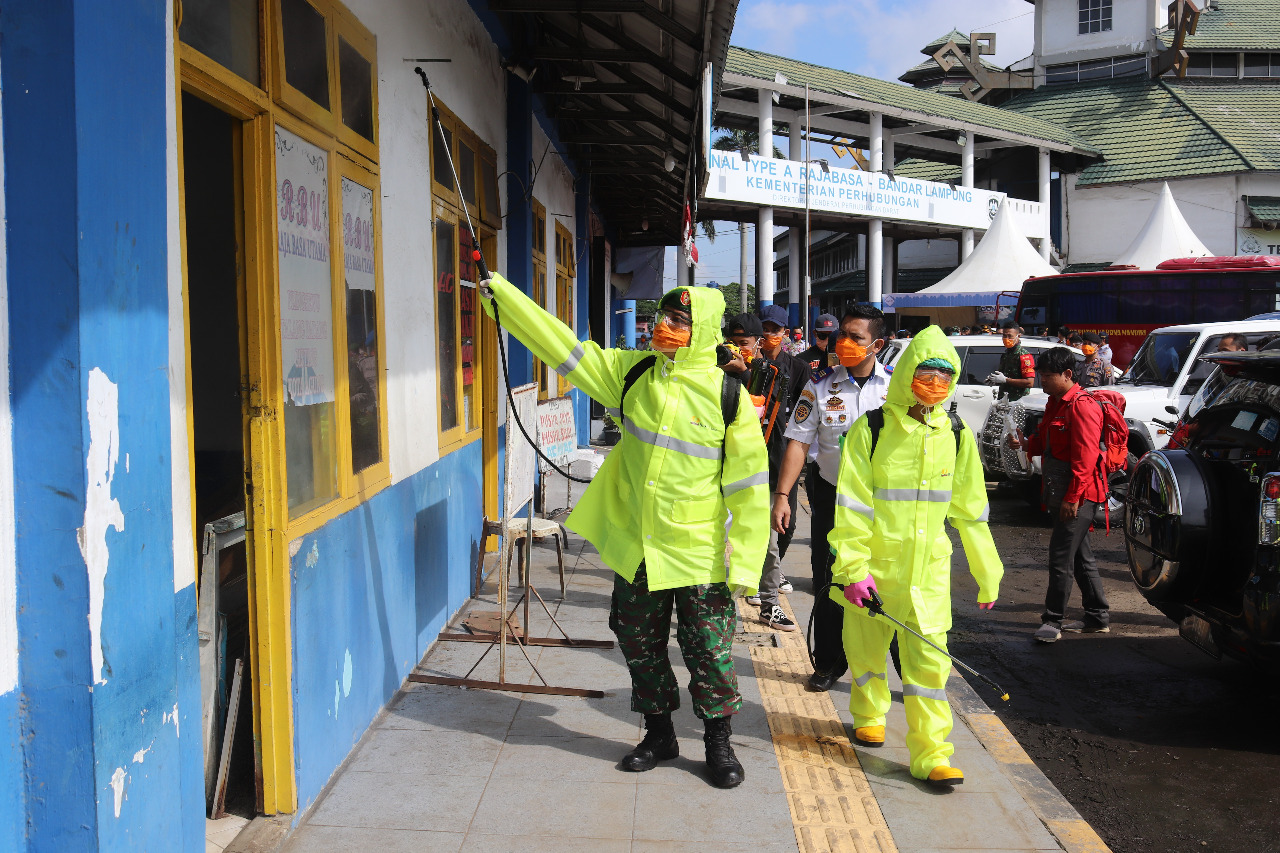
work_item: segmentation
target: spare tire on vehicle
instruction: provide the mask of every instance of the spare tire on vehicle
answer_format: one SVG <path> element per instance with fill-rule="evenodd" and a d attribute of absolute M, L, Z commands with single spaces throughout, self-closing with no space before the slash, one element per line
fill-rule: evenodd
<path fill-rule="evenodd" d="M 1124 529 L 1130 569 L 1136 585 L 1152 605 L 1185 604 L 1194 597 L 1210 558 L 1215 505 L 1212 482 L 1200 459 L 1183 450 L 1161 450 L 1146 454 L 1133 470 L 1128 489 Z"/>

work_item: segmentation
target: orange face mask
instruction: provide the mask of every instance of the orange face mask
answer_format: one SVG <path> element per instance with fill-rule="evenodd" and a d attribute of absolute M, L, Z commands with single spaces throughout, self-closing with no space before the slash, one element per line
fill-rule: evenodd
<path fill-rule="evenodd" d="M 1005 347 L 1011 349 L 1018 345 L 1019 341 L 1015 339 L 1012 340 L 1008 339 L 1003 339 L 1002 342 Z"/>
<path fill-rule="evenodd" d="M 945 400 L 950 391 L 951 384 L 949 379 L 937 374 L 932 374 L 927 376 L 918 376 L 914 377 L 911 385 L 912 391 L 918 401 L 925 406 L 933 406 Z"/>
<path fill-rule="evenodd" d="M 783 336 L 780 332 L 776 334 L 765 334 L 762 338 L 762 348 L 771 350 L 780 346 L 783 340 Z"/>
<path fill-rule="evenodd" d="M 654 331 L 651 342 L 652 349 L 665 354 L 674 354 L 677 349 L 688 346 L 691 339 L 691 330 L 677 330 L 664 321 L 659 323 Z"/>
<path fill-rule="evenodd" d="M 853 367 L 864 361 L 870 351 L 847 337 L 841 337 L 836 341 L 834 349 L 840 364 L 846 367 Z"/>
<path fill-rule="evenodd" d="M 1080 347 L 1085 356 L 1092 356 L 1097 352 L 1098 348 L 1096 345 L 1087 343 Z"/>

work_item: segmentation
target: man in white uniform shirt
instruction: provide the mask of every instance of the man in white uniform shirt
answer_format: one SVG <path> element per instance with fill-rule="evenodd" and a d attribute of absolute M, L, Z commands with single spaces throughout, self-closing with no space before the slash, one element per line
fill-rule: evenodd
<path fill-rule="evenodd" d="M 864 412 L 881 407 L 887 394 L 890 376 L 875 358 L 885 344 L 886 328 L 882 312 L 870 305 L 859 304 L 847 306 L 833 345 L 840 365 L 814 370 L 796 406 L 784 435 L 789 439 L 773 499 L 772 522 L 774 530 L 786 530 L 791 512 L 787 497 L 803 469 L 811 445 L 816 444 L 818 477 L 811 491 L 811 568 L 814 586 L 814 647 L 815 669 L 806 686 L 815 693 L 829 690 L 848 669 L 842 640 L 843 608 L 825 595 L 816 594 L 831 581 L 832 557 L 827 538 L 833 527 L 840 452 L 840 439 Z"/>

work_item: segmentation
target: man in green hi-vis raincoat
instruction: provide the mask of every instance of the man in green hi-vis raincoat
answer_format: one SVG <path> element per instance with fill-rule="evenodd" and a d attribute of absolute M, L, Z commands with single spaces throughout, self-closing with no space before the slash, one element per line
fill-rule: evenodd
<path fill-rule="evenodd" d="M 663 296 L 649 352 L 602 348 L 590 341 L 580 342 L 574 332 L 497 274 L 485 283 L 486 311 L 492 316 L 496 301 L 502 325 L 540 359 L 609 410 L 621 423 L 624 439 L 613 450 L 565 523 L 595 546 L 604 564 L 616 573 L 610 620 L 633 677 L 632 709 L 645 714 L 646 737 L 622 762 L 625 770 L 644 771 L 679 754 L 670 714 L 679 706 L 679 692 L 667 653 L 672 609 L 678 616 L 677 638 L 688 669 L 695 713 L 704 721 L 707 764 L 714 785 L 735 788 L 745 777 L 729 743 L 730 718 L 742 704 L 731 655 L 735 608 L 731 587 L 755 591 L 769 535 L 768 460 L 754 408 L 744 387 L 727 401 L 735 413 L 725 425 L 724 373 L 716 366 L 724 303 L 720 291 L 710 288 L 677 288 Z"/>
<path fill-rule="evenodd" d="M 862 416 L 849 431 L 840 461 L 834 529 L 829 539 L 837 555 L 833 571 L 835 582 L 846 586 L 843 595 L 834 589 L 831 596 L 846 605 L 843 638 L 853 680 L 850 709 L 855 718 L 855 740 L 870 747 L 884 743 L 885 716 L 891 701 L 886 679 L 886 653 L 895 630 L 893 624 L 864 608 L 872 589 L 882 598 L 884 609 L 944 649 L 951 622 L 951 543 L 943 524 L 948 520 L 959 531 L 971 571 L 979 585 L 979 608 L 989 609 L 996 600 L 1003 569 L 987 523 L 988 507 L 983 471 L 973 435 L 963 423 L 948 416 L 943 405 L 954 389 L 960 366 L 959 354 L 935 325 L 917 335 L 895 365 L 882 412 L 883 424 L 873 446 L 869 416 Z M 911 773 L 917 778 L 946 786 L 961 783 L 964 773 L 950 766 L 952 717 L 945 690 L 951 660 L 907 632 L 898 634 Z"/>

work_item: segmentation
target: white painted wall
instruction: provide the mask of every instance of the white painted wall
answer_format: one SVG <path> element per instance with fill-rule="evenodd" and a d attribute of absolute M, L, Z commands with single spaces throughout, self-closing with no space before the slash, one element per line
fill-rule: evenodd
<path fill-rule="evenodd" d="M 1138 234 L 1152 211 L 1161 188 L 1160 182 L 1092 187 L 1076 187 L 1077 175 L 1066 175 L 1066 259 L 1069 264 L 1110 262 L 1119 256 Z M 1216 255 L 1231 255 L 1235 253 L 1235 230 L 1238 219 L 1239 181 L 1234 175 L 1168 181 L 1171 191 L 1183 216 L 1200 240 Z M 1274 194 L 1280 179 L 1271 175 L 1271 183 L 1260 180 L 1255 185 L 1269 189 L 1254 190 L 1259 194 Z"/>
<path fill-rule="evenodd" d="M 427 112 L 425 90 L 406 57 L 450 59 L 423 65 L 437 99 L 497 152 L 498 173 L 506 171 L 506 83 L 497 48 L 465 0 L 347 0 L 346 6 L 377 38 L 381 189 L 383 282 L 391 476 L 397 482 L 438 460 L 438 384 L 436 370 L 435 314 Z M 505 256 L 505 231 L 498 231 L 498 257 Z M 504 183 L 499 195 L 503 211 L 508 209 Z"/>
<path fill-rule="evenodd" d="M 573 177 L 563 160 L 554 148 L 548 149 L 549 140 L 541 124 L 535 120 L 533 124 L 533 151 L 536 173 L 533 186 L 534 197 L 545 206 L 547 214 L 545 241 L 547 264 L 547 310 L 555 314 L 558 308 L 555 284 L 555 268 L 558 261 L 556 253 L 555 226 L 557 222 L 564 226 L 572 235 L 576 235 L 576 210 Z"/>
<path fill-rule="evenodd" d="M 1112 30 L 1081 35 L 1078 30 L 1079 14 L 1079 0 L 1040 0 L 1035 7 L 1035 54 L 1039 71 L 1043 66 L 1104 56 L 1145 53 L 1150 45 L 1152 27 L 1164 25 L 1167 15 L 1161 13 L 1161 3 L 1156 0 L 1112 0 Z"/>

